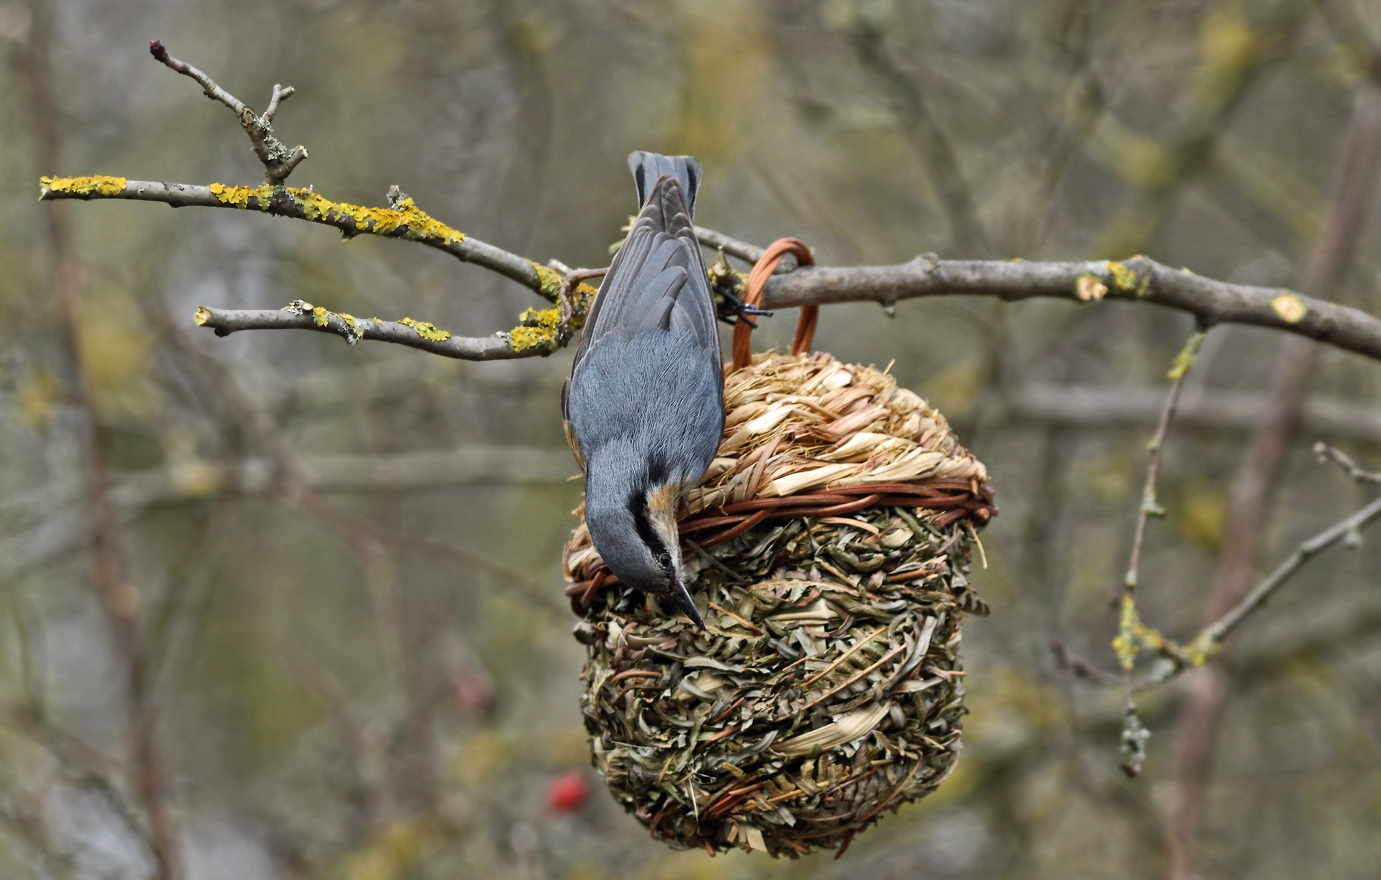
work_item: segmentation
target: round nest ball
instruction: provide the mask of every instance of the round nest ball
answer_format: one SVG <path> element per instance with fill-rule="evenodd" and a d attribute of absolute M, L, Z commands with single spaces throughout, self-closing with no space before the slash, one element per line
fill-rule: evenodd
<path fill-rule="evenodd" d="M 941 414 L 876 368 L 844 364 L 829 355 L 766 355 L 726 377 L 726 431 L 719 455 L 692 497 L 680 525 L 687 564 L 698 573 L 689 586 L 706 623 L 702 630 L 672 608 L 611 578 L 581 522 L 564 553 L 578 637 L 587 647 L 582 705 L 595 763 L 618 802 L 669 845 L 718 851 L 736 847 L 790 856 L 844 845 L 881 815 L 934 790 L 952 769 L 959 751 L 963 705 L 960 623 L 966 613 L 986 610 L 965 579 L 976 530 L 995 513 L 984 467 L 958 443 Z"/>

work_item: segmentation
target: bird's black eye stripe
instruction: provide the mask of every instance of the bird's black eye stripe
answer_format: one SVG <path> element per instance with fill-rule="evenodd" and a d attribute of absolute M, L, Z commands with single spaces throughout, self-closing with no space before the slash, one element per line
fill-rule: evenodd
<path fill-rule="evenodd" d="M 634 518 L 635 526 L 640 537 L 651 550 L 654 556 L 667 555 L 667 549 L 651 526 L 647 512 L 646 499 L 642 492 L 635 490 L 629 494 L 628 506 Z"/>
<path fill-rule="evenodd" d="M 658 451 L 649 456 L 647 464 L 648 486 L 658 486 L 669 482 L 669 468 L 663 455 Z"/>

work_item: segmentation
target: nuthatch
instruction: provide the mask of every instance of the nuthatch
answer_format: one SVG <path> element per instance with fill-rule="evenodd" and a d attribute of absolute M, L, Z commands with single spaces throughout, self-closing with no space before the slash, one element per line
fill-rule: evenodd
<path fill-rule="evenodd" d="M 567 438 L 585 475 L 585 518 L 593 543 L 611 572 L 628 586 L 672 599 L 699 627 L 704 625 L 688 590 L 677 525 L 679 508 L 687 492 L 697 484 L 716 455 L 724 425 L 722 366 L 715 308 L 691 219 L 701 170 L 698 161 L 688 156 L 669 157 L 638 151 L 628 157 L 642 207 L 601 284 L 587 318 L 561 398 Z"/>

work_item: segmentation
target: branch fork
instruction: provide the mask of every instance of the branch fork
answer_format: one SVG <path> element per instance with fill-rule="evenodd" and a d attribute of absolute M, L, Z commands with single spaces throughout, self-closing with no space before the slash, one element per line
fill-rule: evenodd
<path fill-rule="evenodd" d="M 265 168 L 267 182 L 275 186 L 283 184 L 295 168 L 309 156 L 303 145 L 289 148 L 272 133 L 272 122 L 280 104 L 294 93 L 294 88 L 275 84 L 267 108 L 262 115 L 256 115 L 252 109 L 217 84 L 206 74 L 195 67 L 172 56 L 158 39 L 150 42 L 150 53 L 157 60 L 176 72 L 193 79 L 201 85 L 207 97 L 224 105 L 234 112 L 238 121 L 249 137 L 256 155 Z"/>

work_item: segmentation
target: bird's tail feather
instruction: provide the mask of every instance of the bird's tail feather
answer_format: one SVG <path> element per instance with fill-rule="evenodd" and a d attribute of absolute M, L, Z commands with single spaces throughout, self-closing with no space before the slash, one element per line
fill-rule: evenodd
<path fill-rule="evenodd" d="M 663 175 L 675 178 L 686 198 L 687 206 L 693 214 L 702 167 L 695 158 L 690 156 L 668 156 L 642 151 L 635 151 L 629 155 L 629 166 L 637 184 L 639 207 L 643 206 L 656 183 Z"/>

